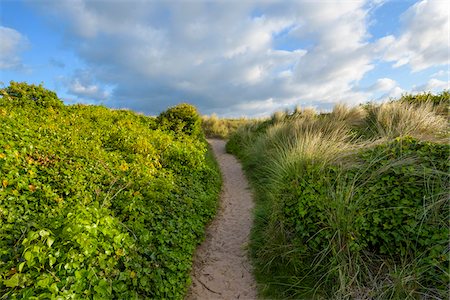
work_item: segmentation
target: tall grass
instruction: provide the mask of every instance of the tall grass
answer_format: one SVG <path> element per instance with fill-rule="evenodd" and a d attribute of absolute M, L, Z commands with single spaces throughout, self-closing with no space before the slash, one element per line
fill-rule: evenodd
<path fill-rule="evenodd" d="M 421 139 L 434 139 L 438 138 L 442 139 L 448 127 L 447 120 L 436 112 L 436 109 L 431 102 L 422 102 L 419 104 L 414 104 L 406 102 L 397 101 L 378 105 L 369 105 L 367 108 L 368 117 L 366 119 L 366 130 L 368 135 L 377 138 L 393 138 L 401 136 L 412 136 Z"/>
<path fill-rule="evenodd" d="M 362 106 L 358 106 L 350 108 L 344 104 L 338 104 L 334 106 L 334 107 L 330 115 L 330 119 L 336 121 L 342 121 L 351 126 L 361 126 L 367 116 L 367 112 Z"/>
<path fill-rule="evenodd" d="M 443 268 L 450 258 L 442 233 L 449 232 L 448 215 L 448 164 L 441 160 L 447 139 L 447 122 L 436 105 L 429 102 L 411 103 L 406 100 L 377 105 L 373 104 L 351 108 L 338 104 L 330 114 L 318 115 L 298 108 L 292 113 L 280 112 L 265 122 L 239 128 L 229 141 L 228 149 L 240 157 L 250 178 L 257 197 L 257 202 L 251 249 L 257 278 L 262 287 L 261 294 L 267 298 L 324 299 L 436 299 L 448 297 L 448 271 Z M 382 219 L 392 214 L 416 227 L 408 231 L 403 223 L 391 229 L 379 227 L 364 227 L 367 221 L 377 217 L 380 210 Z M 389 242 L 389 234 L 397 230 L 404 235 L 401 246 L 391 249 L 382 242 L 384 235 Z M 384 199 L 394 199 L 398 189 L 402 193 L 395 204 L 383 203 Z M 427 229 L 436 234 L 436 239 L 426 237 Z M 382 221 L 390 228 L 397 220 Z M 384 186 L 392 190 L 381 191 Z M 427 144 L 419 140 L 433 141 Z M 432 243 L 426 247 L 422 243 Z M 405 184 L 395 182 L 404 180 Z"/>
<path fill-rule="evenodd" d="M 215 113 L 210 116 L 202 116 L 202 127 L 206 137 L 213 138 L 218 138 L 227 139 L 231 134 L 235 132 L 237 128 L 241 126 L 250 122 L 254 122 L 246 118 L 232 119 L 219 118 Z"/>

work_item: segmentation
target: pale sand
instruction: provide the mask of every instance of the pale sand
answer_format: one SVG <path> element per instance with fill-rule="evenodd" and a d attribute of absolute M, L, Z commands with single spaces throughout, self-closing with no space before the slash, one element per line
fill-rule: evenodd
<path fill-rule="evenodd" d="M 247 180 L 243 173 L 240 163 L 232 156 L 225 152 L 225 140 L 207 140 L 211 145 L 222 172 L 223 184 L 219 210 L 217 216 L 207 228 L 205 241 L 198 247 L 194 259 L 194 266 L 191 274 L 192 284 L 188 293 L 186 299 L 257 299 L 256 286 L 248 256 L 248 248 L 250 230 L 253 222 L 252 212 L 254 206 Z"/>

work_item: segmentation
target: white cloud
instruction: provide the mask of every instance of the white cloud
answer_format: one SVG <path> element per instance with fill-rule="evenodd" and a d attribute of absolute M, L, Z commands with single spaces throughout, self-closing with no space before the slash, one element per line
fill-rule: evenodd
<path fill-rule="evenodd" d="M 97 85 L 84 85 L 77 79 L 75 79 L 69 87 L 69 93 L 84 98 L 101 99 L 99 100 L 105 99 L 108 97 L 108 93 L 104 91 Z"/>
<path fill-rule="evenodd" d="M 401 97 L 402 95 L 406 93 L 406 91 L 400 87 L 398 86 L 394 87 L 394 88 L 384 95 L 385 98 L 393 99 L 397 99 Z"/>
<path fill-rule="evenodd" d="M 438 92 L 445 89 L 450 89 L 450 81 L 443 81 L 438 79 L 432 78 L 425 84 L 417 86 L 413 88 L 413 92 Z"/>
<path fill-rule="evenodd" d="M 448 70 L 440 70 L 435 73 L 433 73 L 430 77 L 434 78 L 437 77 L 442 77 L 446 76 L 449 77 L 450 75 L 450 71 Z"/>
<path fill-rule="evenodd" d="M 17 31 L 11 28 L 0 26 L 0 69 L 11 69 L 23 67 L 23 65 L 19 53 L 27 47 L 28 43 L 27 38 Z"/>
<path fill-rule="evenodd" d="M 379 78 L 376 82 L 367 88 L 364 89 L 365 91 L 370 93 L 373 96 L 375 96 L 376 101 L 384 101 L 399 98 L 403 94 L 407 92 L 400 87 L 398 83 L 394 80 L 390 78 Z"/>
<path fill-rule="evenodd" d="M 55 2 L 52 7 L 44 6 L 45 11 L 51 9 L 56 16 L 66 24 L 66 40 L 86 65 L 90 80 L 85 80 L 76 74 L 67 86 L 71 94 L 105 100 L 112 106 L 129 108 L 154 114 L 180 101 L 192 101 L 204 113 L 216 112 L 222 115 L 253 115 L 270 114 L 273 110 L 301 104 L 327 108 L 338 101 L 354 104 L 369 100 L 374 92 L 393 94 L 403 91 L 394 80 L 383 78 L 379 80 L 373 90 L 358 90 L 358 83 L 374 66 L 380 51 L 386 50 L 385 60 L 404 61 L 404 56 L 394 56 L 395 49 L 414 48 L 411 39 L 390 36 L 373 43 L 368 42 L 369 10 L 382 5 L 384 0 L 331 1 L 326 3 L 306 0 L 277 1 L 154 1 L 134 0 L 131 6 L 127 1 L 103 1 L 70 0 Z M 429 46 L 419 46 L 422 60 L 410 55 L 406 57 L 410 65 L 419 66 L 430 62 Z M 404 16 L 404 25 L 414 24 L 418 17 L 413 9 Z M 435 36 L 421 26 L 406 28 L 412 32 L 423 31 L 423 36 Z M 290 44 L 289 48 L 275 47 L 281 38 Z M 109 93 L 102 89 L 102 84 L 116 87 Z M 440 18 L 437 24 L 431 19 L 425 26 L 441 24 Z"/>
<path fill-rule="evenodd" d="M 267 111 L 275 110 L 279 108 L 277 104 L 274 100 L 273 98 L 263 100 L 259 101 L 254 101 L 243 103 L 238 104 L 235 108 L 239 110 L 248 111 L 253 111 L 255 115 L 262 114 L 266 112 Z"/>
<path fill-rule="evenodd" d="M 389 78 L 380 78 L 371 86 L 367 89 L 367 91 L 374 92 L 387 92 L 392 90 L 398 86 L 396 85 L 398 85 L 396 81 Z"/>
<path fill-rule="evenodd" d="M 79 70 L 70 78 L 60 78 L 60 81 L 66 86 L 68 93 L 76 97 L 83 102 L 94 103 L 97 101 L 102 101 L 107 100 L 110 95 L 110 91 L 103 88 L 100 84 L 96 83 L 92 75 L 88 72 Z"/>
<path fill-rule="evenodd" d="M 450 6 L 450 2 L 438 0 L 423 0 L 410 7 L 400 18 L 404 28 L 398 37 L 389 36 L 384 39 L 385 44 L 387 48 L 384 56 L 384 60 L 394 62 L 394 67 L 409 65 L 413 71 L 419 71 L 432 66 L 441 65 L 448 65 L 449 61 L 449 49 L 450 43 L 449 39 L 450 21 L 449 12 Z"/>

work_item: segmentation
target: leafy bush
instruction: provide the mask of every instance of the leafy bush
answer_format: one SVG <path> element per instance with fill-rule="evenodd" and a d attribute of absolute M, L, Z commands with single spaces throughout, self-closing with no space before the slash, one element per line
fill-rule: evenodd
<path fill-rule="evenodd" d="M 103 107 L 78 105 L 58 108 L 33 105 L 18 106 L 4 96 L 0 101 L 0 124 L 2 131 L 0 143 L 0 294 L 9 299 L 23 298 L 28 299 L 69 298 L 104 299 L 183 298 L 190 281 L 189 274 L 191 268 L 193 251 L 203 235 L 206 222 L 214 216 L 220 185 L 219 173 L 203 139 L 179 132 L 161 131 L 154 120 L 128 111 L 110 110 Z"/>
<path fill-rule="evenodd" d="M 15 105 L 27 106 L 28 105 L 34 105 L 42 107 L 52 107 L 59 108 L 63 106 L 63 102 L 58 98 L 55 92 L 45 89 L 42 84 L 40 85 L 30 85 L 24 82 L 20 83 L 11 81 L 9 86 L 5 88 L 0 89 L 0 95 L 4 101 L 9 101 Z"/>
<path fill-rule="evenodd" d="M 400 99 L 400 101 L 412 104 L 419 105 L 426 103 L 431 103 L 436 109 L 439 114 L 446 116 L 448 116 L 449 109 L 450 103 L 450 91 L 446 90 L 439 94 L 433 94 L 429 92 L 420 94 L 409 94 L 403 95 Z"/>
<path fill-rule="evenodd" d="M 380 254 L 387 254 L 394 257 L 414 256 L 421 253 L 421 263 L 430 267 L 427 271 L 430 281 L 437 280 L 436 276 L 440 274 L 440 287 L 445 288 L 446 275 L 441 272 L 449 262 L 446 250 L 448 237 L 450 233 L 445 215 L 450 209 L 449 202 L 447 201 L 450 163 L 447 158 L 450 151 L 450 145 L 423 142 L 410 138 L 404 138 L 366 150 L 359 155 L 362 160 L 367 167 L 358 180 L 361 186 L 355 193 L 355 197 L 359 197 L 361 209 L 360 216 L 355 223 L 358 233 L 359 245 Z M 358 167 L 356 174 L 360 172 Z"/>
<path fill-rule="evenodd" d="M 196 136 L 202 135 L 201 120 L 196 108 L 194 106 L 184 103 L 175 106 L 170 108 L 160 114 L 157 119 L 161 128 L 165 128 L 169 130 L 173 131 L 177 133 L 183 133 L 191 135 Z"/>

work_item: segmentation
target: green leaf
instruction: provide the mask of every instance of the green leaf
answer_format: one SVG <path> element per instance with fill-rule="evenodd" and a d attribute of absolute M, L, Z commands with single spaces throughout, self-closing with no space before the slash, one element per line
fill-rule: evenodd
<path fill-rule="evenodd" d="M 17 273 L 10 278 L 11 279 L 5 280 L 3 282 L 5 286 L 12 288 L 19 286 L 20 280 L 20 275 Z"/>
<path fill-rule="evenodd" d="M 33 259 L 33 255 L 32 255 L 31 251 L 27 251 L 24 253 L 24 257 L 27 261 L 31 261 Z"/>
<path fill-rule="evenodd" d="M 24 266 L 26 262 L 21 262 L 23 263 L 20 263 L 18 268 L 19 272 L 22 272 Z"/>
<path fill-rule="evenodd" d="M 58 283 L 53 283 L 49 288 L 49 289 L 53 294 L 57 294 L 59 291 L 57 284 Z M 57 299 L 59 299 L 58 297 Z"/>
<path fill-rule="evenodd" d="M 56 261 L 56 258 L 50 255 L 49 258 L 49 266 L 50 264 L 51 268 Z"/>
<path fill-rule="evenodd" d="M 75 273 L 75 278 L 78 280 L 82 278 L 82 273 L 78 270 L 76 270 Z"/>
<path fill-rule="evenodd" d="M 54 238 L 50 237 L 48 237 L 47 240 L 47 245 L 50 249 L 51 247 L 54 242 Z"/>
<path fill-rule="evenodd" d="M 51 234 L 47 231 L 45 230 L 41 230 L 40 229 L 39 234 L 41 237 L 46 237 L 50 235 Z"/>

